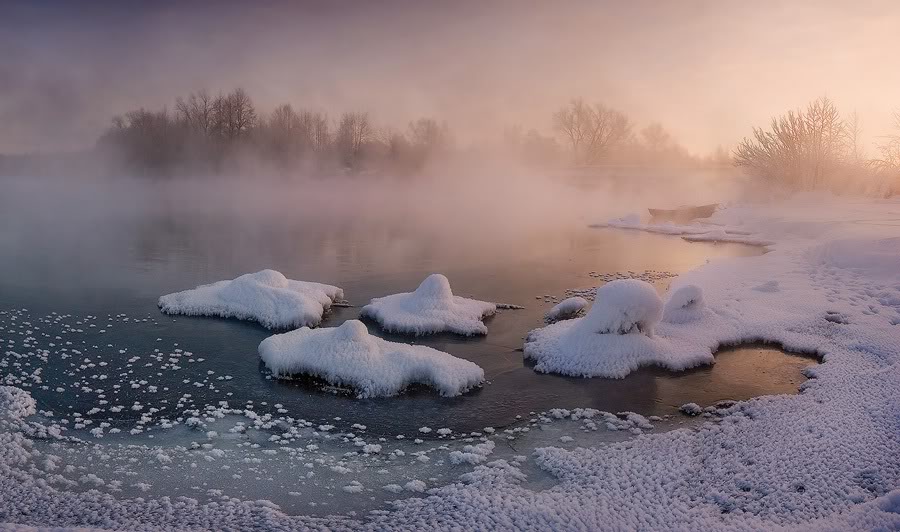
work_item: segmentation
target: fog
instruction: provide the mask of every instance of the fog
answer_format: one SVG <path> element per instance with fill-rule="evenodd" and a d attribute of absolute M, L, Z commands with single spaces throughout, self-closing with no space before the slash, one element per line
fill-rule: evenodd
<path fill-rule="evenodd" d="M 0 153 L 41 152 L 90 148 L 114 115 L 142 106 L 153 110 L 172 105 L 175 97 L 203 88 L 213 91 L 244 87 L 265 113 L 282 102 L 335 114 L 343 110 L 367 110 L 375 122 L 400 128 L 420 115 L 447 121 L 465 144 L 493 141 L 512 123 L 548 132 L 553 111 L 577 95 L 619 109 L 638 123 L 661 122 L 690 152 L 707 154 L 718 146 L 732 147 L 756 125 L 765 124 L 771 116 L 827 94 L 845 110 L 858 110 L 867 144 L 890 129 L 890 112 L 899 106 L 900 71 L 893 67 L 900 44 L 900 6 L 895 2 L 609 2 L 323 2 L 242 4 L 217 2 L 40 2 L 4 3 L 0 30 Z"/>

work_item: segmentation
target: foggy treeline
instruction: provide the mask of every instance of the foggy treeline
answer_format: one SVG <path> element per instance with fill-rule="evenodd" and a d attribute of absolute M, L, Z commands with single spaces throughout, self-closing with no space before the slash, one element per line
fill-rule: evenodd
<path fill-rule="evenodd" d="M 861 142 L 862 126 L 856 112 L 842 115 L 833 102 L 827 98 L 818 98 L 803 109 L 793 110 L 772 119 L 768 128 L 754 128 L 752 136 L 743 140 L 733 152 L 735 166 L 744 167 L 753 175 L 792 189 L 808 190 L 825 188 L 838 191 L 856 189 L 883 194 L 900 193 L 900 112 L 894 115 L 894 132 L 880 137 L 873 154 L 868 155 Z"/>
<path fill-rule="evenodd" d="M 114 118 L 112 125 L 98 141 L 98 149 L 126 170 L 148 175 L 168 175 L 178 173 L 203 174 L 231 171 L 242 161 L 265 162 L 270 169 L 290 171 L 339 170 L 356 171 L 387 169 L 397 172 L 420 170 L 426 161 L 447 151 L 452 143 L 447 125 L 430 118 L 422 118 L 410 123 L 406 131 L 376 128 L 366 112 L 344 112 L 334 120 L 322 112 L 295 108 L 289 104 L 280 105 L 268 115 L 260 114 L 247 92 L 239 88 L 228 93 L 212 96 L 208 91 L 200 91 L 176 100 L 174 108 L 152 111 L 142 108 Z"/>
<path fill-rule="evenodd" d="M 547 167 L 623 164 L 666 164 L 673 165 L 726 164 L 730 161 L 724 149 L 704 160 L 692 156 L 658 122 L 639 129 L 622 113 L 601 104 L 590 105 L 579 99 L 572 100 L 552 116 L 553 130 L 545 133 L 515 125 L 506 128 L 502 138 L 493 146 L 459 146 L 449 124 L 426 116 L 410 122 L 404 129 L 376 125 L 368 113 L 360 111 L 345 112 L 333 117 L 321 112 L 282 104 L 266 115 L 259 111 L 246 91 L 239 88 L 227 93 L 212 94 L 202 90 L 176 100 L 173 108 L 154 111 L 141 108 L 114 118 L 111 126 L 98 142 L 98 149 L 124 170 L 146 175 L 196 174 L 230 172 L 243 161 L 262 162 L 270 169 L 287 173 L 374 173 L 413 174 L 436 162 L 466 152 L 494 149 L 528 164 Z"/>
<path fill-rule="evenodd" d="M 900 192 L 900 113 L 895 114 L 893 131 L 878 137 L 869 154 L 862 140 L 863 126 L 855 112 L 842 114 L 831 100 L 822 97 L 804 107 L 773 118 L 767 128 L 757 127 L 731 151 L 721 147 L 703 158 L 688 152 L 671 133 L 656 121 L 641 127 L 618 109 L 576 98 L 562 104 L 546 119 L 550 127 L 545 132 L 516 125 L 506 127 L 501 139 L 481 145 L 460 143 L 448 123 L 429 117 L 418 118 L 399 128 L 375 124 L 367 112 L 350 110 L 331 117 L 324 112 L 281 104 L 268 113 L 260 112 L 247 92 L 240 88 L 214 95 L 204 89 L 176 99 L 172 107 L 154 111 L 141 108 L 116 116 L 91 153 L 41 155 L 65 170 L 91 159 L 103 159 L 103 169 L 111 173 L 157 177 L 255 173 L 266 171 L 290 176 L 357 175 L 414 175 L 423 173 L 429 165 L 491 153 L 542 169 L 631 166 L 702 167 L 739 167 L 762 183 L 789 189 L 808 190 L 824 188 L 836 191 L 851 190 L 886 195 Z M 25 166 L 28 160 L 0 156 L 0 170 L 9 172 Z"/>

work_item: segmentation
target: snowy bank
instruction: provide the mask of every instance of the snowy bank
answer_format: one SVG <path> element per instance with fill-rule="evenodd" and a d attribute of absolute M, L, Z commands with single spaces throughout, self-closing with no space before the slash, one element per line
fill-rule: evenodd
<path fill-rule="evenodd" d="M 406 333 L 421 335 L 445 331 L 468 336 L 487 333 L 487 328 L 482 321 L 484 317 L 494 314 L 497 309 L 496 304 L 453 295 L 447 278 L 440 274 L 432 274 L 426 278 L 414 292 L 396 294 L 374 299 L 362 309 L 361 316 L 376 320 L 387 332 Z"/>
<path fill-rule="evenodd" d="M 314 329 L 304 328 L 266 338 L 259 345 L 260 357 L 276 376 L 306 374 L 321 378 L 335 385 L 353 387 L 361 398 L 397 395 L 411 384 L 419 383 L 432 387 L 445 396 L 457 396 L 482 383 L 484 379 L 484 371 L 475 364 L 429 347 L 390 342 L 369 334 L 364 324 L 357 320 L 350 320 L 335 328 Z"/>
<path fill-rule="evenodd" d="M 710 221 L 696 222 L 685 224 L 677 224 L 672 222 L 656 223 L 642 223 L 639 215 L 631 214 L 624 217 L 613 219 L 603 223 L 591 224 L 590 227 L 597 228 L 609 228 L 633 230 L 666 235 L 680 236 L 685 240 L 691 242 L 733 243 L 759 246 L 768 246 L 774 244 L 775 240 L 764 237 L 743 229 L 731 227 L 723 227 Z"/>
<path fill-rule="evenodd" d="M 264 270 L 254 273 L 246 274 L 231 280 L 225 280 L 192 289 L 161 296 L 158 305 L 163 313 L 196 316 L 215 316 L 255 321 L 267 328 L 289 328 L 318 325 L 333 302 L 343 298 L 343 291 L 337 287 L 320 283 L 290 280 L 276 270 Z"/>

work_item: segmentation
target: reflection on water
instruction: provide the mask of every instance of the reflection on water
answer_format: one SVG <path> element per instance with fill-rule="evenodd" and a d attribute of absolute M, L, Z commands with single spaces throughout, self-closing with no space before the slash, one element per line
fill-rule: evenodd
<path fill-rule="evenodd" d="M 812 361 L 757 347 L 721 354 L 715 366 L 676 375 L 646 368 L 622 380 L 578 379 L 538 374 L 525 365 L 519 349 L 528 330 L 542 325 L 542 315 L 550 306 L 536 296 L 561 296 L 566 289 L 593 286 L 589 272 L 654 271 L 684 272 L 710 259 L 761 253 L 758 249 L 736 245 L 689 244 L 675 237 L 587 228 L 587 222 L 605 217 L 603 212 L 592 213 L 593 219 L 536 211 L 523 214 L 508 206 L 461 220 L 452 208 L 435 210 L 433 219 L 412 218 L 421 208 L 397 204 L 377 209 L 316 208 L 310 201 L 282 202 L 277 209 L 211 205 L 200 195 L 162 197 L 150 187 L 127 189 L 128 195 L 110 195 L 93 186 L 62 192 L 35 185 L 8 187 L 0 217 L 0 236 L 5 260 L 0 263 L 0 308 L 28 308 L 33 314 L 56 312 L 77 315 L 126 315 L 156 319 L 113 328 L 102 340 L 133 354 L 175 344 L 208 360 L 204 368 L 234 377 L 220 386 L 221 393 L 190 389 L 196 399 L 214 402 L 230 391 L 229 402 L 281 403 L 294 416 L 310 419 L 366 419 L 373 429 L 395 434 L 427 425 L 469 430 L 508 424 L 518 415 L 554 407 L 591 407 L 609 411 L 633 410 L 647 415 L 669 413 L 686 401 L 710 403 L 720 399 L 742 399 L 763 394 L 796 392 L 800 369 Z M 463 397 L 447 399 L 419 389 L 397 399 L 359 400 L 325 392 L 312 385 L 269 380 L 256 355 L 256 345 L 270 333 L 255 324 L 219 319 L 158 316 L 156 301 L 159 295 L 265 268 L 277 269 L 290 278 L 319 281 L 343 287 L 353 308 L 337 308 L 322 325 L 331 327 L 358 316 L 359 307 L 373 297 L 414 289 L 427 274 L 438 271 L 448 276 L 456 294 L 526 306 L 524 310 L 506 310 L 488 320 L 488 337 L 469 339 L 442 334 L 413 340 L 470 360 L 484 368 L 489 384 Z M 65 409 L 79 399 L 34 390 L 45 409 Z M 180 376 L 154 375 L 147 374 L 176 397 L 185 389 Z M 377 333 L 391 340 L 411 342 L 411 338 Z"/>

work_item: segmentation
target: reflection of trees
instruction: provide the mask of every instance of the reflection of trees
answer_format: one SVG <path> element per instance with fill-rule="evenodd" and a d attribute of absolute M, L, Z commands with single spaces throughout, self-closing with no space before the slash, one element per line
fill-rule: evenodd
<path fill-rule="evenodd" d="M 125 230 L 133 233 L 133 259 L 141 263 L 186 263 L 178 269 L 194 270 L 199 269 L 233 273 L 269 267 L 281 269 L 285 272 L 309 272 L 334 280 L 342 273 L 367 271 L 429 262 L 441 251 L 441 242 L 423 237 L 415 225 L 397 217 L 329 216 L 296 214 L 255 214 L 220 212 L 187 213 L 170 208 L 163 208 L 148 215 L 135 218 Z"/>

